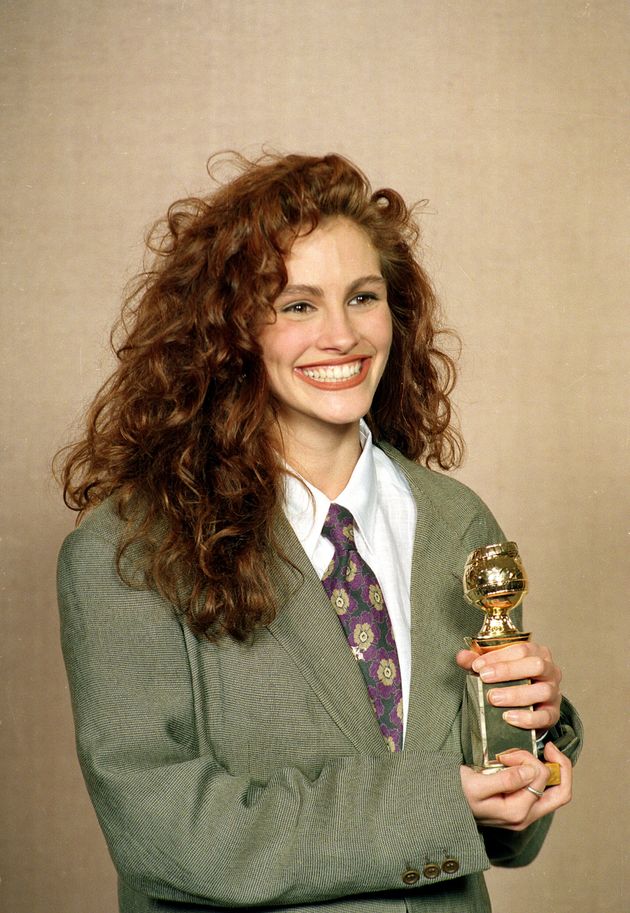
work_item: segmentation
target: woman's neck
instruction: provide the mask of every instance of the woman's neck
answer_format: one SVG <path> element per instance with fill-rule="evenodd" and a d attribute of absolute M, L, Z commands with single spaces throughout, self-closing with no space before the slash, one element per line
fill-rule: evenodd
<path fill-rule="evenodd" d="M 359 427 L 358 422 L 350 426 L 329 426 L 323 434 L 321 429 L 310 435 L 302 433 L 298 437 L 291 428 L 282 427 L 282 441 L 284 456 L 287 463 L 309 482 L 332 500 L 340 494 L 346 486 L 361 454 Z"/>

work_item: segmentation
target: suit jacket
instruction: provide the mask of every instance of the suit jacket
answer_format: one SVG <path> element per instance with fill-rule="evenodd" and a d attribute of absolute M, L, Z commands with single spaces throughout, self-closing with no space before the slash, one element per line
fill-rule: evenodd
<path fill-rule="evenodd" d="M 455 480 L 412 464 L 385 445 L 385 451 L 403 467 L 418 507 L 411 587 L 412 631 L 412 681 L 404 751 L 392 755 L 384 744 L 360 671 L 321 584 L 283 514 L 276 519 L 279 541 L 296 568 L 272 556 L 271 574 L 279 599 L 278 616 L 246 645 L 227 637 L 215 644 L 196 638 L 159 595 L 123 584 L 114 565 L 120 522 L 111 503 L 102 504 L 66 539 L 59 559 L 59 591 L 63 646 L 75 716 L 78 752 L 86 782 L 119 875 L 120 910 L 126 913 L 213 911 L 233 907 L 293 911 L 413 911 L 485 913 L 491 909 L 481 872 L 493 862 L 508 865 L 526 864 L 537 854 L 550 822 L 544 819 L 522 833 L 478 828 L 462 792 L 460 726 L 463 674 L 453 659 L 465 635 L 478 629 L 481 616 L 463 600 L 461 578 L 466 557 L 472 549 L 504 537 L 480 498 Z M 561 727 L 566 752 L 575 755 L 579 745 L 579 723 L 566 703 Z"/>

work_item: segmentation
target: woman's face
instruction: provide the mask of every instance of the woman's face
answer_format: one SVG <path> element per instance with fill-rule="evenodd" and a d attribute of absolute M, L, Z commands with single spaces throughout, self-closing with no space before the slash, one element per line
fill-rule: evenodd
<path fill-rule="evenodd" d="M 274 304 L 275 320 L 264 325 L 260 337 L 264 362 L 272 391 L 279 406 L 278 412 L 281 426 L 297 437 L 325 427 L 355 425 L 369 411 L 373 397 L 386 365 L 392 339 L 392 320 L 378 254 L 365 233 L 351 221 L 338 217 L 323 222 L 310 234 L 298 237 L 286 259 L 288 284 Z"/>

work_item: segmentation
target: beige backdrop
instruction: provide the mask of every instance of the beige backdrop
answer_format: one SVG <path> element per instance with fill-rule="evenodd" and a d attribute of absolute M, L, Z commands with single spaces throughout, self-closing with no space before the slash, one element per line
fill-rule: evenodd
<path fill-rule="evenodd" d="M 422 218 L 429 265 L 449 317 L 465 340 L 457 401 L 469 453 L 460 475 L 486 499 L 511 537 L 519 542 L 532 580 L 528 620 L 538 636 L 551 644 L 565 670 L 566 690 L 582 711 L 589 742 L 577 769 L 574 804 L 558 815 L 543 853 L 529 869 L 490 874 L 496 913 L 622 913 L 627 853 L 627 724 L 623 695 L 628 635 L 623 612 L 628 586 L 628 317 L 625 290 L 623 167 L 629 143 L 627 71 L 630 5 L 620 0 L 204 0 L 4 0 L 2 38 L 5 288 L 2 310 L 2 511 L 2 577 L 6 698 L 2 785 L 5 819 L 1 898 L 3 913 L 112 913 L 115 878 L 79 773 L 58 638 L 53 575 L 58 547 L 74 521 L 49 478 L 49 461 L 111 365 L 106 342 L 125 280 L 139 267 L 144 229 L 177 196 L 205 188 L 205 158 L 229 146 L 255 155 L 263 143 L 287 151 L 341 151 L 357 161 L 376 182 L 431 201 Z"/>

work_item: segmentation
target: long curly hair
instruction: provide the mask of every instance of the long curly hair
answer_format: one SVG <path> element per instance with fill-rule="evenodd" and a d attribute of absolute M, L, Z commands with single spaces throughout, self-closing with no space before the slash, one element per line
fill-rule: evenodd
<path fill-rule="evenodd" d="M 437 305 L 431 283 L 415 256 L 419 230 L 401 196 L 390 188 L 372 192 L 365 175 L 342 156 L 266 155 L 253 162 L 231 153 L 236 172 L 206 197 L 192 197 L 175 202 L 147 237 L 151 265 L 132 283 L 112 339 L 118 367 L 98 392 L 86 418 L 86 437 L 61 453 L 65 504 L 82 514 L 112 495 L 125 528 L 118 550 L 118 568 L 130 548 L 141 566 L 144 584 L 158 591 L 177 607 L 195 633 L 214 639 L 226 634 L 242 641 L 275 616 L 275 599 L 268 572 L 269 555 L 275 548 L 273 521 L 280 504 L 283 461 L 277 450 L 274 403 L 269 389 L 258 340 L 261 325 L 271 318 L 273 303 L 287 282 L 284 259 L 297 235 L 313 230 L 322 220 L 338 216 L 351 220 L 364 230 L 380 256 L 393 322 L 391 355 L 366 420 L 376 441 L 388 441 L 410 459 L 449 469 L 462 456 L 459 434 L 452 428 L 449 397 L 455 376 L 452 358 L 438 347 Z"/>

